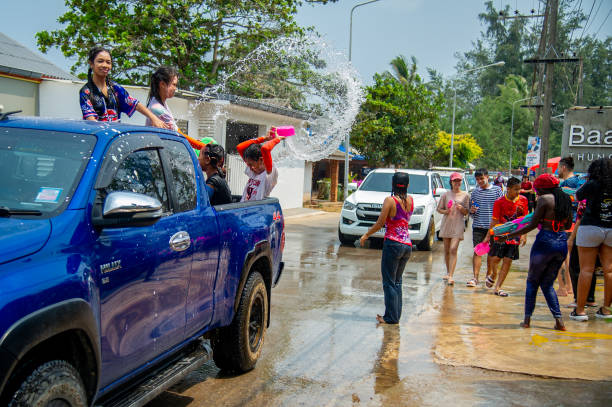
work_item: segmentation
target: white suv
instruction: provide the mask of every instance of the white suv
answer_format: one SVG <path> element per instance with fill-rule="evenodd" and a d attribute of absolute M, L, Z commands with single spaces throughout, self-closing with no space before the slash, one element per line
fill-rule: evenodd
<path fill-rule="evenodd" d="M 441 195 L 447 191 L 444 187 L 439 175 L 432 171 L 403 169 L 377 169 L 370 172 L 358 189 L 345 200 L 341 214 L 338 232 L 340 241 L 345 244 L 351 244 L 367 231 L 376 221 L 380 213 L 384 199 L 391 194 L 392 175 L 397 171 L 407 172 L 410 177 L 408 193 L 414 199 L 414 211 L 410 220 L 410 237 L 420 250 L 431 250 L 434 242 L 436 233 L 440 228 L 442 217 L 436 210 L 437 204 Z M 372 237 L 384 238 L 384 230 L 380 230 Z"/>

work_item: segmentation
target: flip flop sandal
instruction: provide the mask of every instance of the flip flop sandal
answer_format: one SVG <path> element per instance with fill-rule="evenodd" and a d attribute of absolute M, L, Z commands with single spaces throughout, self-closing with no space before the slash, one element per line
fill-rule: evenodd
<path fill-rule="evenodd" d="M 599 318 L 607 320 L 612 320 L 612 314 L 603 314 L 602 309 L 602 307 L 600 307 L 596 313 L 596 317 Z"/>
<path fill-rule="evenodd" d="M 495 281 L 493 280 L 488 276 L 487 277 L 485 282 L 485 286 L 490 289 L 491 288 L 494 286 Z"/>
<path fill-rule="evenodd" d="M 448 280 L 449 278 L 449 276 L 447 275 L 445 275 L 441 278 L 444 280 Z"/>
<path fill-rule="evenodd" d="M 449 286 L 453 286 L 454 284 L 454 280 L 449 278 L 447 281 L 447 285 Z"/>
<path fill-rule="evenodd" d="M 476 287 L 478 285 L 478 281 L 474 280 L 476 279 L 472 279 L 470 280 L 465 284 L 469 287 Z"/>
<path fill-rule="evenodd" d="M 588 321 L 588 315 L 584 314 L 585 315 L 580 315 L 576 313 L 575 308 L 570 314 L 570 319 L 583 322 Z"/>
<path fill-rule="evenodd" d="M 493 293 L 496 295 L 502 297 L 508 297 L 508 293 L 503 290 L 500 290 Z"/>

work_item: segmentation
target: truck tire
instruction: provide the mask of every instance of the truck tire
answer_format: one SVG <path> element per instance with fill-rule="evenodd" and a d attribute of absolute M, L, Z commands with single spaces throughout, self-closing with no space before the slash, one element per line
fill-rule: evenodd
<path fill-rule="evenodd" d="M 237 312 L 231 325 L 218 331 L 211 341 L 214 363 L 222 370 L 240 373 L 248 371 L 254 368 L 262 350 L 267 323 L 268 313 L 268 299 L 266 287 L 260 272 L 253 272 L 248 278 L 242 292 Z"/>
<path fill-rule="evenodd" d="M 434 243 L 435 235 L 435 225 L 434 220 L 432 217 L 431 219 L 428 226 L 428 230 L 426 235 L 423 240 L 418 243 L 417 246 L 418 249 L 424 251 L 431 251 L 432 248 Z"/>
<path fill-rule="evenodd" d="M 358 237 L 352 236 L 353 235 L 348 235 L 341 233 L 340 228 L 338 228 L 338 237 L 342 245 L 352 245 L 354 242 Z"/>
<path fill-rule="evenodd" d="M 13 396 L 8 407 L 34 406 L 57 407 L 84 407 L 88 405 L 87 398 L 83 383 L 77 370 L 68 362 L 61 360 L 55 360 L 45 363 L 38 367 L 27 377 Z"/>

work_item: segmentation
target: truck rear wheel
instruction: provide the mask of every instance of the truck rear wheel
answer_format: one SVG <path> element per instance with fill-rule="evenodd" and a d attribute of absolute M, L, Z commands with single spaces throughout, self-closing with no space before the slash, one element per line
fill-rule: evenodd
<path fill-rule="evenodd" d="M 254 271 L 249 277 L 243 289 L 238 309 L 231 325 L 218 331 L 211 341 L 214 362 L 220 369 L 235 372 L 245 372 L 254 368 L 262 350 L 267 323 L 268 313 L 268 298 L 265 283 L 260 273 Z"/>
<path fill-rule="evenodd" d="M 60 360 L 55 360 L 43 364 L 37 368 L 26 378 L 12 398 L 8 407 L 27 406 L 66 407 L 84 407 L 88 404 L 84 386 L 78 372 L 70 363 Z"/>

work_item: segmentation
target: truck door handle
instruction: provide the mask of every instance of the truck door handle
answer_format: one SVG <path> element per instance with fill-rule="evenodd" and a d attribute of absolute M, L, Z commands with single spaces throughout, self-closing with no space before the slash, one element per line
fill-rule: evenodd
<path fill-rule="evenodd" d="M 170 239 L 169 244 L 171 249 L 178 252 L 186 250 L 190 247 L 191 242 L 189 234 L 185 231 L 181 231 L 174 234 Z"/>

